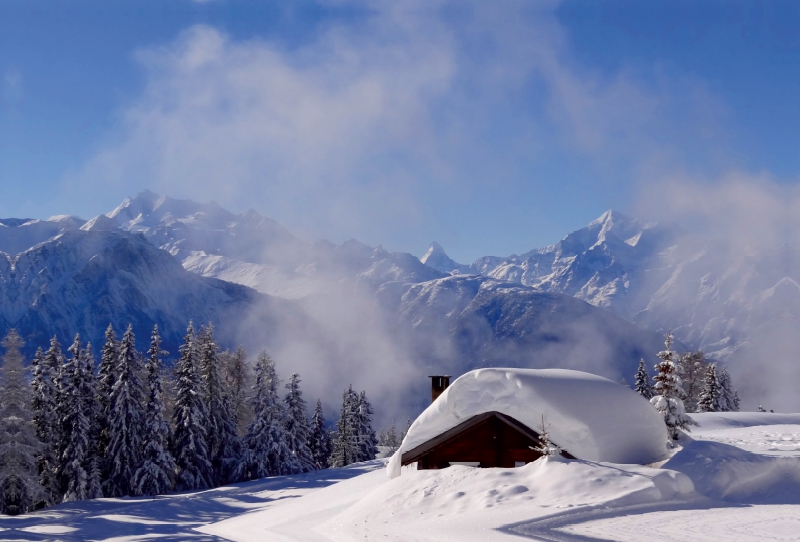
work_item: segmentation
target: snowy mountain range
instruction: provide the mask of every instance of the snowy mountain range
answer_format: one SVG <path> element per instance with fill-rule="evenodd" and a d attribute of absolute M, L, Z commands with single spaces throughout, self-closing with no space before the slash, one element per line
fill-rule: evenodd
<path fill-rule="evenodd" d="M 133 322 L 137 334 L 145 337 L 154 321 L 160 324 L 174 352 L 189 318 L 199 322 L 214 321 L 224 341 L 245 343 L 249 349 L 265 347 L 301 365 L 306 374 L 323 364 L 325 376 L 345 381 L 334 367 L 347 360 L 347 369 L 372 382 L 390 368 L 410 379 L 428 369 L 459 374 L 474 367 L 494 365 L 557 366 L 587 370 L 617 379 L 631 375 L 638 358 L 651 356 L 661 348 L 661 334 L 671 328 L 684 344 L 730 363 L 735 375 L 748 375 L 766 344 L 780 357 L 789 350 L 784 337 L 792 335 L 800 308 L 800 279 L 772 263 L 791 251 L 757 247 L 740 254 L 718 240 L 697 239 L 675 226 L 642 222 L 611 211 L 556 244 L 509 257 L 485 256 L 469 265 L 455 263 L 436 242 L 421 259 L 351 240 L 337 246 L 324 240 L 307 244 L 276 222 L 252 210 L 236 215 L 215 204 L 172 199 L 146 191 L 88 222 L 73 216 L 56 216 L 48 220 L 0 219 L 0 321 L 4 327 L 17 326 L 37 346 L 52 332 L 69 341 L 69 334 L 79 330 L 96 342 L 108 322 Z M 754 395 L 764 392 L 754 378 Z"/>

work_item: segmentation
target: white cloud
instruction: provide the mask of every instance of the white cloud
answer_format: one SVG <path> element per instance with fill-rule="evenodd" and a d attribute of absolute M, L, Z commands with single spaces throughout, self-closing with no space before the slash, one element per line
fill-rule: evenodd
<path fill-rule="evenodd" d="M 624 71 L 610 76 L 587 72 L 570 59 L 568 40 L 552 12 L 553 3 L 530 4 L 525 2 L 455 4 L 460 16 L 445 15 L 441 3 L 404 2 L 366 4 L 375 12 L 364 21 L 331 23 L 306 45 L 291 49 L 271 40 L 234 41 L 213 27 L 197 26 L 185 31 L 172 45 L 140 52 L 138 57 L 146 71 L 148 83 L 144 95 L 121 114 L 122 122 L 112 141 L 74 179 L 92 186 L 102 181 L 133 190 L 146 186 L 174 195 L 216 200 L 239 208 L 251 205 L 310 235 L 338 239 L 355 236 L 374 241 L 370 231 L 388 232 L 417 227 L 437 228 L 436 205 L 471 197 L 491 182 L 507 189 L 532 181 L 524 169 L 558 145 L 569 154 L 583 154 L 600 163 L 649 163 L 672 147 L 660 139 L 669 104 L 661 89 L 649 88 Z M 543 81 L 548 92 L 534 104 L 528 90 L 532 80 Z"/>

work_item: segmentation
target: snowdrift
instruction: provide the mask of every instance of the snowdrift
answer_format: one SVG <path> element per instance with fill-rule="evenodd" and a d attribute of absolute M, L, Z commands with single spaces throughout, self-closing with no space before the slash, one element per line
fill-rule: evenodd
<path fill-rule="evenodd" d="M 692 413 L 691 416 L 699 425 L 698 429 L 693 429 L 693 433 L 700 432 L 738 428 L 774 425 L 800 425 L 800 414 L 796 413 L 741 412 L 724 412 Z"/>
<path fill-rule="evenodd" d="M 693 481 L 696 491 L 714 499 L 730 502 L 753 504 L 800 504 L 800 457 L 785 457 L 756 454 L 727 444 L 697 440 L 689 443 L 661 467 L 684 473 Z"/>
<path fill-rule="evenodd" d="M 641 466 L 565 460 L 558 458 L 542 458 L 521 468 L 503 469 L 481 469 L 457 465 L 441 470 L 407 471 L 399 478 L 384 481 L 371 492 L 319 527 L 317 531 L 336 541 L 380 540 L 425 541 L 458 540 L 462 541 L 509 540 L 519 529 L 507 530 L 510 525 L 529 522 L 564 511 L 603 505 L 604 510 L 620 507 L 640 506 L 669 501 L 690 501 L 697 498 L 690 478 L 678 472 Z M 536 540 L 545 539 L 533 534 Z"/>
<path fill-rule="evenodd" d="M 662 416 L 641 396 L 613 381 L 584 372 L 559 369 L 530 369 L 490 368 L 472 371 L 461 376 L 432 404 L 413 423 L 400 447 L 388 464 L 388 474 L 391 479 L 400 475 L 402 454 L 478 414 L 495 411 L 511 416 L 534 430 L 538 430 L 544 417 L 553 441 L 579 459 L 617 463 L 645 464 L 663 459 L 667 454 L 667 434 Z"/>

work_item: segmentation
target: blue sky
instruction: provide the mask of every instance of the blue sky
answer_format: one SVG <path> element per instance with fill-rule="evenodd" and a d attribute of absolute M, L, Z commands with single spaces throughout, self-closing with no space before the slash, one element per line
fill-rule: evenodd
<path fill-rule="evenodd" d="M 80 1 L 6 0 L 0 4 L 0 154 L 0 215 L 43 217 L 67 212 L 88 218 L 112 209 L 126 196 L 147 188 L 176 197 L 213 200 L 237 212 L 253 207 L 310 240 L 321 237 L 337 242 L 351 238 L 421 255 L 432 239 L 441 242 L 453 258 L 467 263 L 485 254 L 507 255 L 551 243 L 610 209 L 668 220 L 673 212 L 659 197 L 679 183 L 724 193 L 731 178 L 755 186 L 795 186 L 800 168 L 797 133 L 800 122 L 800 5 L 795 2 L 498 1 L 286 2 L 220 0 Z"/>

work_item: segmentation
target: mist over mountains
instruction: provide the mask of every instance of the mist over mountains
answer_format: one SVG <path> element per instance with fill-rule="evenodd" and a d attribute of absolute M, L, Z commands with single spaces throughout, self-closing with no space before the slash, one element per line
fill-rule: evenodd
<path fill-rule="evenodd" d="M 710 356 L 729 364 L 745 401 L 795 409 L 792 397 L 778 398 L 782 383 L 800 369 L 783 359 L 793 352 L 800 293 L 791 263 L 792 249 L 752 248 L 743 254 L 717 240 L 698 238 L 676 226 L 642 222 L 611 211 L 556 244 L 509 257 L 486 256 L 471 264 L 458 264 L 435 242 L 421 259 L 351 240 L 341 244 L 303 242 L 276 222 L 252 210 L 236 215 L 216 205 L 174 199 L 145 191 L 107 214 L 88 220 L 62 215 L 48 220 L 0 219 L 0 326 L 18 328 L 30 347 L 43 346 L 53 333 L 66 343 L 76 331 L 97 344 L 109 321 L 120 327 L 131 321 L 138 336 L 145 337 L 155 322 L 162 328 L 167 349 L 175 353 L 188 320 L 214 323 L 221 342 L 230 348 L 242 343 L 252 354 L 267 347 L 285 374 L 296 371 L 302 375 L 309 394 L 334 405 L 342 388 L 350 383 L 382 398 L 383 414 L 424 407 L 428 373 L 458 374 L 479 366 L 567 367 L 630 380 L 640 356 L 651 362 L 663 345 L 662 334 L 670 327 L 687 348 L 703 348 Z"/>

